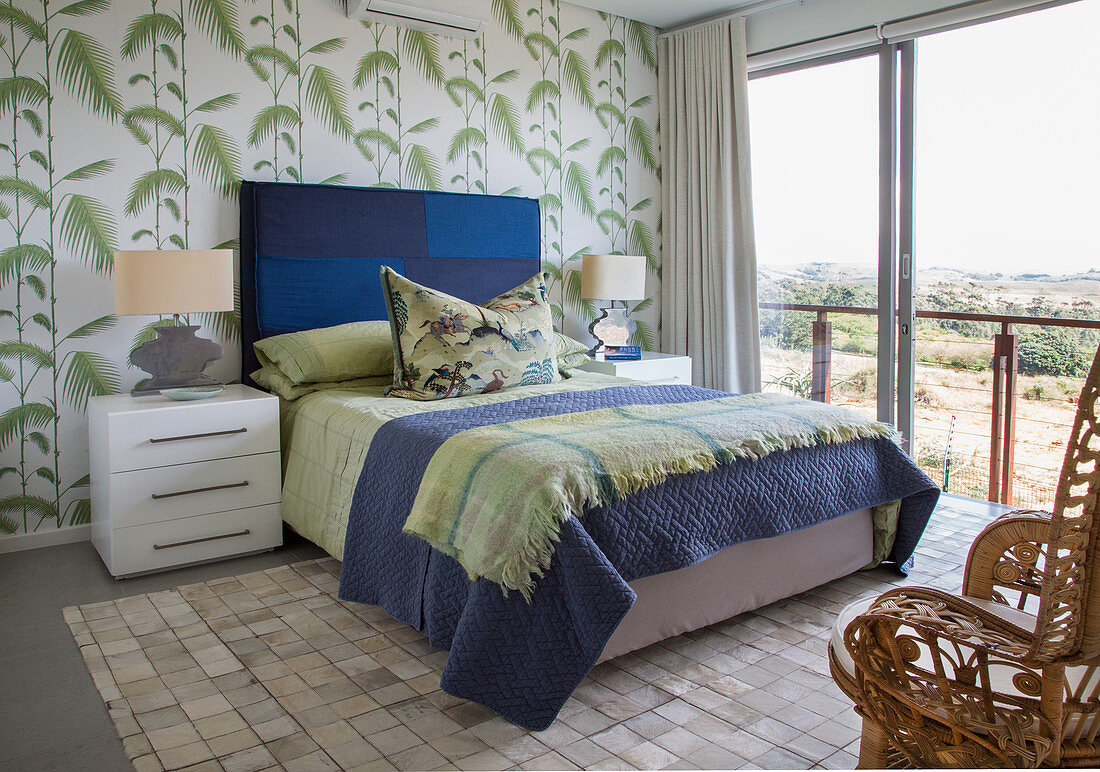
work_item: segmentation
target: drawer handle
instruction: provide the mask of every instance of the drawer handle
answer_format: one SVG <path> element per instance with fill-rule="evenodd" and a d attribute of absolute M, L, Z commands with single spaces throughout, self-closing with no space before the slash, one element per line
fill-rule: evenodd
<path fill-rule="evenodd" d="M 149 442 L 154 444 L 174 441 L 194 439 L 205 438 L 243 433 L 247 431 L 246 426 L 238 429 L 177 436 L 161 438 L 150 438 Z"/>
<path fill-rule="evenodd" d="M 240 482 L 206 487 L 181 491 L 159 494 L 155 493 L 151 495 L 154 500 L 163 499 L 173 497 L 234 488 L 245 487 L 249 486 L 249 481 L 245 480 Z"/>
<path fill-rule="evenodd" d="M 196 544 L 211 541 L 248 535 L 251 533 L 250 529 L 245 529 L 240 531 L 231 533 L 205 537 L 183 541 L 160 545 L 156 544 L 153 545 L 154 550 L 166 549 Z"/>

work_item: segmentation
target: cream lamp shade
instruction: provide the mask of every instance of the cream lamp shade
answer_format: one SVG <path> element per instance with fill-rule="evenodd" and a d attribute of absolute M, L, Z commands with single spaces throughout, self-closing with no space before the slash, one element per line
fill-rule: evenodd
<path fill-rule="evenodd" d="M 586 299 L 627 300 L 640 300 L 645 298 L 646 260 L 645 256 L 609 255 L 586 254 L 582 256 L 581 296 Z"/>
<path fill-rule="evenodd" d="M 234 309 L 233 284 L 233 251 L 225 249 L 210 250 L 174 251 L 118 251 L 114 256 L 115 313 L 121 315 L 157 315 L 225 311 Z"/>

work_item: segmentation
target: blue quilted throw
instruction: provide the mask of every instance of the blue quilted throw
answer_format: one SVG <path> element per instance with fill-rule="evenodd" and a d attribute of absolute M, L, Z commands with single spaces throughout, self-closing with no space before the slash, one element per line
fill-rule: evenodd
<path fill-rule="evenodd" d="M 628 406 L 688 403 L 725 398 L 728 394 L 682 385 L 618 386 L 529 397 L 507 402 L 410 415 L 388 421 L 374 435 L 357 486 L 348 523 L 340 588 L 341 599 L 381 606 L 393 617 L 422 631 L 433 647 L 450 652 L 440 685 L 451 694 L 484 704 L 522 728 L 544 730 L 599 657 L 607 641 L 636 598 L 627 582 L 688 566 L 736 543 L 788 533 L 857 510 L 901 500 L 896 535 L 887 562 L 904 572 L 939 495 L 938 489 L 890 439 L 872 437 L 774 452 L 759 458 L 736 458 L 709 471 L 673 475 L 615 502 L 592 507 L 562 523 L 548 571 L 537 581 L 530 602 L 484 578 L 472 582 L 456 560 L 402 531 L 430 460 L 445 441 L 462 431 L 533 418 Z"/>

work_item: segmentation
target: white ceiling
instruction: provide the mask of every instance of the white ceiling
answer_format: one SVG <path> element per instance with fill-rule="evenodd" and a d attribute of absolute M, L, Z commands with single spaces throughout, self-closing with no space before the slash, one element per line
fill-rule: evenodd
<path fill-rule="evenodd" d="M 660 28 L 665 28 L 691 21 L 712 16 L 747 6 L 759 4 L 757 0 L 568 0 L 574 4 L 645 22 Z"/>

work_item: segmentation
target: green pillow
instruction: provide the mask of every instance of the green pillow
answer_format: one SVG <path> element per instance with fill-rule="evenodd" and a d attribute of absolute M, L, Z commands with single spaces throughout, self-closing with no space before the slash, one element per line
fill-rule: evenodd
<path fill-rule="evenodd" d="M 281 372 L 275 369 L 264 367 L 252 372 L 251 377 L 254 382 L 266 390 L 275 394 L 288 401 L 292 401 L 311 393 L 318 391 L 338 389 L 354 389 L 368 387 L 384 387 L 392 383 L 392 376 L 379 376 L 351 379 L 343 381 L 294 383 Z"/>
<path fill-rule="evenodd" d="M 254 346 L 260 364 L 264 367 L 277 370 L 295 384 L 322 382 L 338 382 L 358 378 L 388 375 L 393 372 L 393 349 L 387 320 L 356 322 L 325 328 L 307 330 L 270 337 L 256 342 Z"/>
<path fill-rule="evenodd" d="M 581 353 L 586 353 L 590 347 L 562 333 L 555 331 L 554 335 L 555 343 L 554 352 L 556 358 L 561 358 L 572 354 Z"/>
<path fill-rule="evenodd" d="M 557 364 L 560 369 L 572 369 L 577 368 L 590 361 L 589 357 L 584 353 L 574 353 L 563 356 L 557 357 Z"/>
<path fill-rule="evenodd" d="M 555 355 L 557 366 L 561 369 L 568 369 L 575 368 L 589 361 L 587 354 L 589 347 L 578 341 L 559 332 L 555 332 Z"/>
<path fill-rule="evenodd" d="M 546 277 L 541 272 L 522 285 L 480 306 L 428 288 L 411 281 L 387 267 L 382 267 L 381 279 L 390 319 L 394 353 L 394 383 L 388 394 L 414 399 L 432 400 L 493 391 L 508 387 L 556 382 L 559 378 L 554 356 L 555 342 L 550 304 L 546 295 Z"/>

